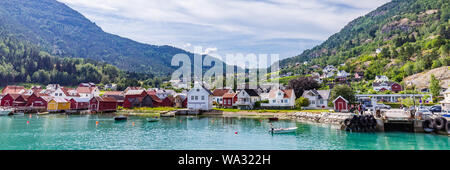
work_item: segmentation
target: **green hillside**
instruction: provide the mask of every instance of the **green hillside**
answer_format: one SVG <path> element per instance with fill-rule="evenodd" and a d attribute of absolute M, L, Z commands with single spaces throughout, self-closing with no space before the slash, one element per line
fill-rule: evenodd
<path fill-rule="evenodd" d="M 446 0 L 394 0 L 361 17 L 357 18 L 320 45 L 308 50 L 297 56 L 280 61 L 281 68 L 283 68 L 282 73 L 290 72 L 302 74 L 312 71 L 309 66 L 317 65 L 321 66 L 332 65 L 338 66 L 349 73 L 364 72 L 366 80 L 372 80 L 377 75 L 386 75 L 395 81 L 401 82 L 404 77 L 431 69 L 450 65 L 450 1 Z M 305 61 L 309 61 L 307 65 L 299 64 Z M 376 53 L 377 48 L 381 50 L 381 53 Z M 340 64 L 346 64 L 341 67 Z"/>

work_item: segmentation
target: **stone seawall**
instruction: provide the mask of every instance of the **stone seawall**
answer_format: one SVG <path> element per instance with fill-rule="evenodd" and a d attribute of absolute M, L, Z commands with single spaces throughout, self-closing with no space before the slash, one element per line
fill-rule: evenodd
<path fill-rule="evenodd" d="M 345 119 L 350 118 L 351 118 L 353 114 L 351 113 L 330 113 L 326 112 L 320 113 L 300 112 L 298 112 L 291 115 L 291 117 L 292 119 L 300 121 L 304 121 L 318 123 L 337 124 L 342 124 Z"/>

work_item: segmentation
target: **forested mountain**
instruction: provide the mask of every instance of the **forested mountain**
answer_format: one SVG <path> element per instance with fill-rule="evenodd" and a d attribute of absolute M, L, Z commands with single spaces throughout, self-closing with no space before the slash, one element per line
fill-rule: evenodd
<path fill-rule="evenodd" d="M 180 53 L 192 54 L 180 49 L 169 46 L 157 46 L 140 43 L 105 32 L 95 24 L 76 11 L 61 3 L 54 0 L 0 0 L 0 27 L 3 33 L 19 40 L 24 40 L 38 46 L 43 50 L 52 55 L 64 57 L 74 57 L 87 58 L 112 64 L 123 70 L 162 75 L 169 75 L 175 68 L 169 66 L 173 55 Z"/>
<path fill-rule="evenodd" d="M 102 62 L 98 62 L 90 59 L 73 58 L 65 57 L 66 58 L 52 56 L 46 52 L 42 51 L 36 46 L 27 42 L 22 41 L 1 33 L 0 34 L 0 86 L 22 83 L 44 84 L 55 83 L 67 86 L 74 86 L 82 82 L 90 82 L 106 84 L 107 83 L 118 83 L 119 88 L 123 89 L 128 86 L 135 86 L 140 85 L 137 80 L 148 80 L 154 77 L 150 74 L 142 74 L 126 72 L 122 71 L 116 67 Z"/>
<path fill-rule="evenodd" d="M 404 77 L 433 68 L 450 65 L 450 59 L 449 55 L 450 51 L 450 1 L 446 0 L 394 0 L 386 4 L 367 14 L 352 21 L 339 32 L 332 36 L 322 44 L 304 52 L 298 56 L 280 61 L 282 72 L 306 73 L 310 71 L 310 66 L 317 65 L 321 66 L 330 65 L 340 66 L 339 68 L 351 73 L 360 72 L 364 72 L 366 80 L 372 80 L 377 75 L 386 75 L 395 81 L 401 82 Z M 307 65 L 302 64 L 305 61 L 309 61 Z M 339 64 L 346 64 L 342 66 Z"/>

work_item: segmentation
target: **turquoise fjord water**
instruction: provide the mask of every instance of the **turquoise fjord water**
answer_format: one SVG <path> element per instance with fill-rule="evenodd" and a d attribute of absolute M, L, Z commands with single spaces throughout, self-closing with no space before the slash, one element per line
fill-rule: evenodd
<path fill-rule="evenodd" d="M 260 150 L 339 150 L 346 149 L 357 150 L 378 149 L 383 150 L 388 149 L 399 150 L 421 150 L 425 149 L 440 150 L 450 150 L 450 137 L 426 134 L 420 134 L 396 132 L 382 133 L 353 133 L 342 131 L 328 125 L 317 125 L 286 121 L 275 122 L 274 125 L 278 127 L 288 127 L 297 126 L 299 130 L 294 134 L 272 135 L 268 133 L 269 125 L 267 120 L 236 118 L 208 117 L 187 117 L 163 118 L 158 122 L 146 122 L 145 118 L 131 117 L 125 122 L 115 122 L 112 115 L 83 115 L 79 116 L 53 115 L 40 116 L 34 115 L 0 117 L 0 150 L 133 150 L 137 149 L 142 150 L 226 150 L 230 149 L 243 150 L 251 149 Z M 99 124 L 95 125 L 97 120 Z"/>

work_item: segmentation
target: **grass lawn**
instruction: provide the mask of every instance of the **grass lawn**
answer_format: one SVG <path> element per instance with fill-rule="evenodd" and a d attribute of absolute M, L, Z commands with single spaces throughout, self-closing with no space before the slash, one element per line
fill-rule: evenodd
<path fill-rule="evenodd" d="M 161 112 L 174 111 L 179 110 L 179 108 L 169 107 L 153 107 L 155 108 L 147 107 L 143 107 L 141 108 L 124 109 L 122 110 L 126 112 L 132 111 L 131 112 L 149 113 Z"/>

